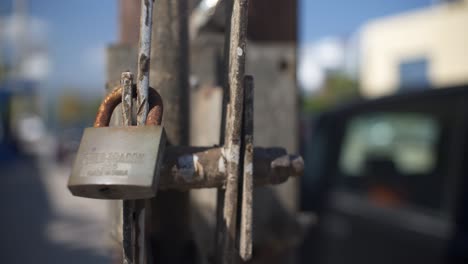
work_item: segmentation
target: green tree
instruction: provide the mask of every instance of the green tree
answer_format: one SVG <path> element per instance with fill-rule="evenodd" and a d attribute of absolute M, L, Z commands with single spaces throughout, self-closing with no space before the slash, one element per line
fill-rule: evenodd
<path fill-rule="evenodd" d="M 306 113 L 314 113 L 326 110 L 331 107 L 337 104 L 354 99 L 360 98 L 358 82 L 355 80 L 340 72 L 329 73 L 320 91 L 317 93 L 303 98 L 303 111 Z"/>

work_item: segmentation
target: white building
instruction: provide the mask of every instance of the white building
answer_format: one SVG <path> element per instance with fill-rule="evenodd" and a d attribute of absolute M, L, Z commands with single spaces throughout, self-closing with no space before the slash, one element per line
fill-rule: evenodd
<path fill-rule="evenodd" d="M 361 91 L 363 96 L 371 98 L 394 93 L 402 90 L 415 89 L 424 89 L 446 87 L 468 84 L 468 0 L 460 0 L 458 1 L 451 1 L 415 11 L 408 12 L 371 21 L 362 28 L 361 35 L 361 48 L 360 69 Z"/>

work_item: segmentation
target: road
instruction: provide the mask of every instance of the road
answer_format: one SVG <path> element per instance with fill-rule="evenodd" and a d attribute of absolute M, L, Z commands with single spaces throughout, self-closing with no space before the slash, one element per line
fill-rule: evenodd
<path fill-rule="evenodd" d="M 50 158 L 37 159 L 23 156 L 5 161 L 0 160 L 0 206 L 2 210 L 0 224 L 0 263 L 19 263 L 23 264 L 34 263 L 65 263 L 72 264 L 77 263 L 96 264 L 111 263 L 111 254 L 109 248 L 109 224 L 106 201 L 78 198 L 71 196 L 66 187 L 69 168 L 56 165 Z"/>

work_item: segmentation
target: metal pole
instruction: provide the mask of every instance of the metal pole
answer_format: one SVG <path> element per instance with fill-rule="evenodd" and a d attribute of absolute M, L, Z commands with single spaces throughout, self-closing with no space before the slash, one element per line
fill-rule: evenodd
<path fill-rule="evenodd" d="M 254 152 L 253 135 L 253 110 L 254 84 L 253 76 L 246 76 L 244 79 L 245 95 L 244 100 L 243 131 L 243 144 L 244 154 L 242 182 L 241 222 L 240 225 L 239 251 L 242 261 L 247 261 L 251 259 L 252 255 L 252 215 L 254 180 L 253 182 L 254 161 L 253 150 Z"/>
<path fill-rule="evenodd" d="M 138 59 L 137 91 L 137 102 L 138 106 L 137 111 L 137 125 L 143 125 L 145 124 L 148 111 L 148 103 L 147 99 L 148 95 L 149 80 L 150 64 L 152 19 L 153 7 L 154 0 L 142 0 L 141 3 L 140 28 L 139 42 Z"/>
<path fill-rule="evenodd" d="M 139 264 L 147 263 L 146 254 L 145 220 L 147 211 L 145 207 L 145 200 L 124 200 L 122 203 L 122 231 L 123 263 L 128 264 L 132 263 Z M 148 111 L 148 103 L 149 73 L 150 63 L 151 35 L 153 4 L 153 0 L 141 0 L 140 30 L 139 41 L 137 83 L 137 126 L 145 125 Z M 123 72 L 121 79 L 121 84 L 123 87 L 122 100 L 123 126 L 132 126 L 132 95 L 133 75 L 129 72 Z"/>
<path fill-rule="evenodd" d="M 154 0 L 142 0 L 141 2 L 139 43 L 138 56 L 137 89 L 137 126 L 144 126 L 146 122 L 148 111 L 148 99 L 149 80 L 150 66 L 151 46 L 152 24 L 153 8 Z M 134 207 L 134 244 L 134 256 L 136 264 L 147 264 L 146 243 L 146 226 L 145 222 L 147 215 L 147 200 L 135 200 L 133 205 Z"/>
<path fill-rule="evenodd" d="M 135 264 L 145 263 L 146 259 L 145 244 L 145 218 L 146 210 L 144 204 L 144 200 L 122 200 L 122 226 L 118 227 L 122 229 L 122 249 L 123 257 L 122 262 L 126 264 L 137 263 Z M 122 118 L 124 126 L 132 126 L 132 104 L 133 106 L 132 98 L 133 74 L 129 72 L 123 72 L 121 76 L 121 86 L 123 87 L 122 98 Z"/>
<path fill-rule="evenodd" d="M 233 4 L 230 27 L 229 60 L 227 91 L 229 91 L 229 102 L 227 106 L 225 138 L 225 147 L 226 171 L 227 175 L 226 184 L 226 188 L 224 196 L 223 215 L 220 225 L 220 233 L 221 239 L 216 239 L 220 244 L 218 250 L 219 256 L 222 263 L 233 263 L 237 262 L 238 256 L 235 245 L 237 232 L 238 177 L 242 170 L 239 169 L 240 161 L 242 122 L 242 118 L 244 99 L 244 76 L 245 68 L 246 40 L 248 5 L 248 0 L 234 0 Z"/>
<path fill-rule="evenodd" d="M 168 141 L 172 145 L 189 145 L 189 108 L 188 61 L 188 7 L 187 0 L 157 0 L 154 17 L 158 18 L 153 28 L 152 59 L 151 85 L 159 92 L 164 100 L 164 118 L 163 122 Z M 159 191 L 155 198 L 151 200 L 151 234 L 153 258 L 153 263 L 189 263 L 194 261 L 194 254 L 195 248 L 190 229 L 189 191 Z"/>
<path fill-rule="evenodd" d="M 123 264 L 134 263 L 134 256 L 133 233 L 134 229 L 133 220 L 133 201 L 129 200 L 123 200 L 122 203 L 122 226 L 118 227 L 122 230 L 122 252 L 123 256 L 122 260 Z M 121 74 L 121 86 L 123 87 L 122 98 L 122 116 L 123 126 L 132 126 L 132 96 L 133 74 L 129 72 L 125 72 Z"/>
<path fill-rule="evenodd" d="M 152 45 L 152 54 L 151 81 L 152 85 L 161 95 L 164 100 L 164 125 L 166 132 L 168 141 L 173 145 L 188 145 L 189 137 L 189 96 L 188 73 L 189 69 L 188 56 L 188 47 L 189 43 L 188 34 L 188 7 L 187 0 L 157 0 L 155 12 L 154 16 L 158 19 L 153 28 L 154 39 Z"/>
<path fill-rule="evenodd" d="M 134 81 L 133 75 L 131 72 L 127 71 L 128 72 L 123 72 L 121 75 L 121 86 L 123 87 L 122 96 L 122 115 L 123 125 L 126 126 L 131 126 L 132 124 L 132 107 L 133 103 L 132 96 L 133 91 L 132 93 L 133 79 Z"/>

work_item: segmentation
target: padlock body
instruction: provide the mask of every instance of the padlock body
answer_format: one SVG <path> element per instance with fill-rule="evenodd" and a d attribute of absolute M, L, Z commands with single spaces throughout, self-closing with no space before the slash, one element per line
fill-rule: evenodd
<path fill-rule="evenodd" d="M 165 133 L 162 126 L 131 126 L 127 127 L 113 127 L 85 128 L 69 180 L 68 187 L 74 196 L 102 199 L 141 199 L 155 196 L 159 177 L 159 169 L 165 144 Z"/>

